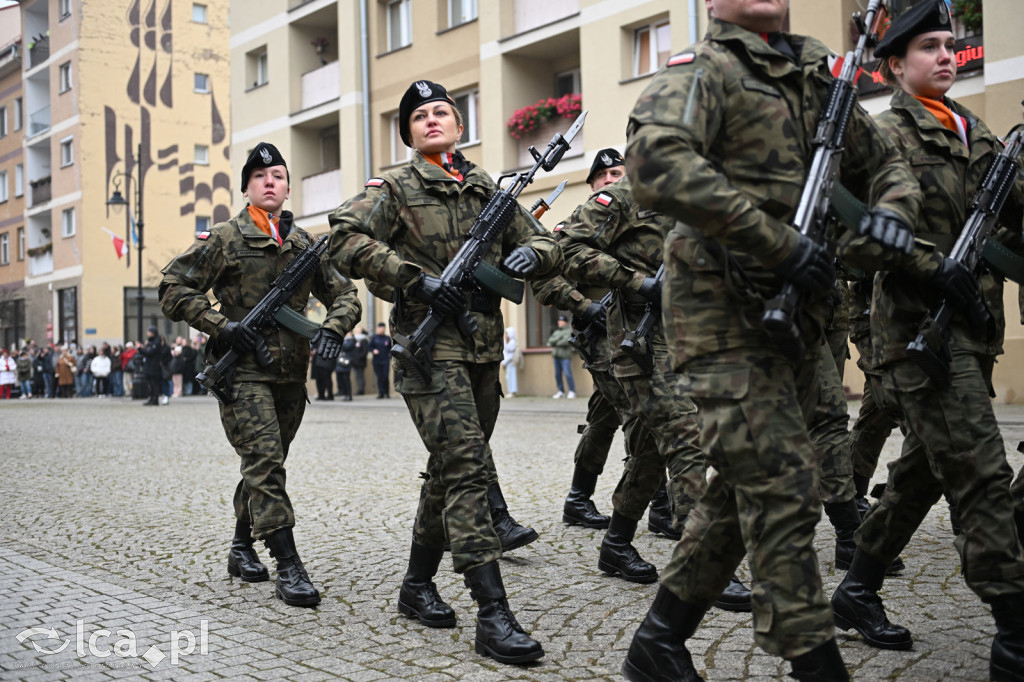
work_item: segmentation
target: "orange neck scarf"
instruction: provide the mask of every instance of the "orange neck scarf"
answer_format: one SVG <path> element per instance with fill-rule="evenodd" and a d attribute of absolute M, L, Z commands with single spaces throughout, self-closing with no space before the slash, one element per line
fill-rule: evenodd
<path fill-rule="evenodd" d="M 460 182 L 464 179 L 462 173 L 451 166 L 451 155 L 443 152 L 435 153 L 423 154 L 424 158 L 430 162 L 443 170 L 451 177 Z"/>
<path fill-rule="evenodd" d="M 280 245 L 284 244 L 279 232 L 277 226 L 281 217 L 269 213 L 250 204 L 248 207 L 249 214 L 258 228 L 276 241 Z"/>
<path fill-rule="evenodd" d="M 956 133 L 963 143 L 968 147 L 967 130 L 967 123 L 965 119 L 951 110 L 947 105 L 940 100 L 919 97 L 915 95 L 914 97 L 946 128 Z"/>

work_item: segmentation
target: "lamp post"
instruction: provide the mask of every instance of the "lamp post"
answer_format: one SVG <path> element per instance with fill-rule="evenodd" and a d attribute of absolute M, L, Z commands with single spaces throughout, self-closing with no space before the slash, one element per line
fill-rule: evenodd
<path fill-rule="evenodd" d="M 137 214 L 136 226 L 137 230 L 137 265 L 138 273 L 136 298 L 137 302 L 137 333 L 136 342 L 142 341 L 145 337 L 143 333 L 143 303 L 144 299 L 143 290 L 142 261 L 143 239 L 143 174 L 141 170 L 141 142 L 137 148 L 136 164 L 139 169 L 138 176 L 135 180 L 135 206 Z M 130 240 L 131 208 L 129 201 L 120 193 L 120 177 L 125 177 L 126 192 L 130 193 L 132 187 L 133 175 L 131 171 L 117 173 L 113 176 L 114 184 L 114 190 L 106 205 L 114 207 L 116 211 L 123 207 L 127 207 L 126 216 L 126 228 Z"/>

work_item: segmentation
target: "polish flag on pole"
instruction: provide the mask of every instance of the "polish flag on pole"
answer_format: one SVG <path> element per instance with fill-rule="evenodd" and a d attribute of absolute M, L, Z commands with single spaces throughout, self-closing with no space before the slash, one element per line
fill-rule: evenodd
<path fill-rule="evenodd" d="M 105 227 L 100 228 L 107 233 L 112 239 L 114 248 L 118 258 L 119 259 L 128 254 L 128 246 L 124 240 Z"/>

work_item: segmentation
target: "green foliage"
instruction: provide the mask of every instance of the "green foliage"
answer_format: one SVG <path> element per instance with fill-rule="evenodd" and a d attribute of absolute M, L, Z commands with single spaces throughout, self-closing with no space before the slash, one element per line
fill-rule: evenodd
<path fill-rule="evenodd" d="M 983 4 L 982 0 L 953 0 L 952 4 L 954 16 L 959 20 L 966 30 L 976 32 L 981 31 L 983 22 Z"/>

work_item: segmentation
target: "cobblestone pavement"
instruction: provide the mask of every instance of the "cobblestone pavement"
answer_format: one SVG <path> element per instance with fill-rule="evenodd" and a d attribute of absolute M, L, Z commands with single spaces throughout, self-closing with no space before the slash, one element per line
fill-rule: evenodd
<path fill-rule="evenodd" d="M 274 598 L 272 583 L 247 584 L 226 576 L 225 560 L 233 523 L 230 504 L 239 466 L 223 435 L 212 398 L 174 399 L 168 407 L 148 408 L 128 400 L 16 401 L 0 406 L 0 437 L 6 474 L 0 481 L 0 595 L 0 679 L 262 679 L 573 680 L 616 679 L 626 649 L 657 588 L 606 577 L 595 568 L 601 532 L 562 525 L 560 510 L 571 476 L 576 427 L 585 411 L 585 402 L 520 397 L 506 401 L 492 443 L 512 514 L 539 531 L 541 539 L 501 560 L 512 607 L 523 626 L 544 644 L 546 658 L 531 667 L 501 666 L 472 652 L 475 618 L 468 592 L 445 559 L 436 582 L 459 616 L 457 629 L 427 629 L 397 613 L 395 601 L 405 566 L 424 452 L 400 399 L 310 404 L 289 461 L 289 489 L 297 511 L 297 546 L 324 600 L 317 609 L 290 608 Z M 839 635 L 843 655 L 856 680 L 986 680 L 993 623 L 986 607 L 967 590 L 960 576 L 945 505 L 934 508 L 903 556 L 908 568 L 902 576 L 887 581 L 884 594 L 891 620 L 911 626 L 916 640 L 912 652 L 887 652 L 867 647 L 858 638 Z M 753 647 L 749 615 L 711 611 L 690 645 L 697 666 L 709 680 L 782 680 L 789 666 Z M 1022 465 L 1015 445 L 1024 435 L 1024 408 L 999 408 L 1012 466 Z M 831 529 L 822 521 L 818 541 L 825 584 L 830 594 L 843 576 L 833 571 Z M 621 442 L 618 438 L 595 499 L 605 512 L 620 469 Z M 645 557 L 663 566 L 673 543 L 641 530 L 635 544 Z M 886 459 L 898 452 L 898 436 L 887 445 Z"/>

